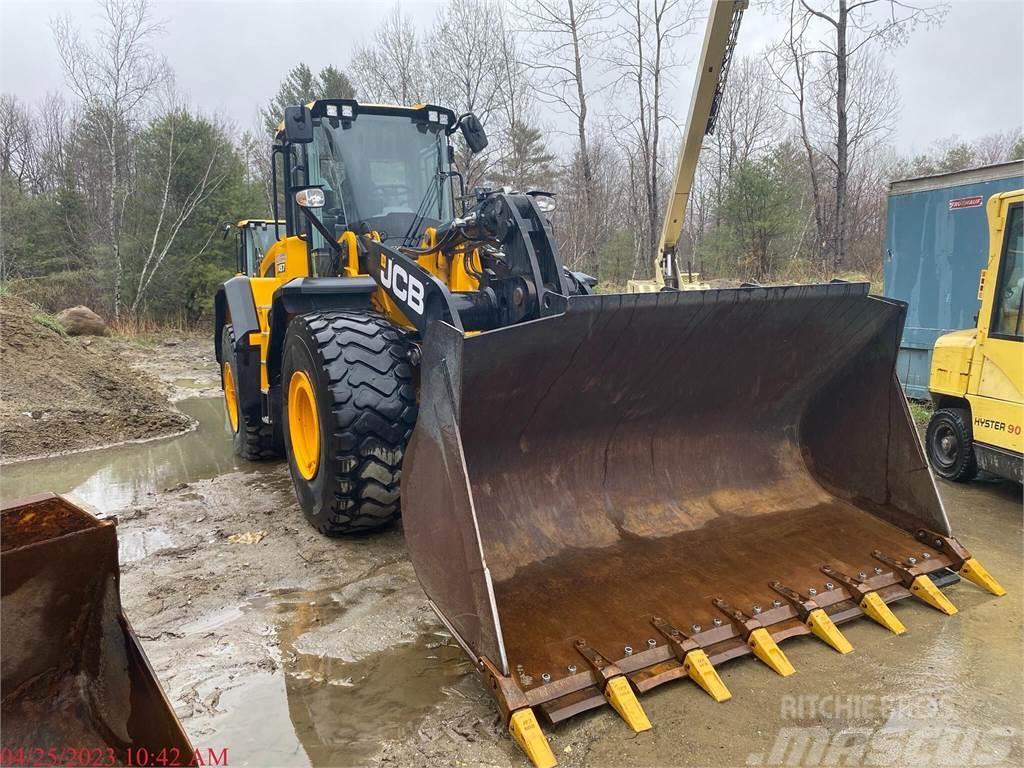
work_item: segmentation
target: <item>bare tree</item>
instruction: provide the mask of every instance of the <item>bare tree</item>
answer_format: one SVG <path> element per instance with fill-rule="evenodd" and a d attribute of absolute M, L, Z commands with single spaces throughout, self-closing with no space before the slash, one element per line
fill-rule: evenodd
<path fill-rule="evenodd" d="M 19 189 L 23 189 L 32 173 L 34 154 L 33 138 L 35 134 L 35 122 L 30 109 L 19 101 L 13 94 L 5 93 L 0 96 L 0 174 L 15 181 Z"/>
<path fill-rule="evenodd" d="M 598 46 L 607 34 L 603 24 L 611 16 L 607 5 L 599 0 L 512 0 L 522 24 L 526 29 L 530 41 L 525 63 L 528 71 L 535 75 L 529 81 L 540 101 L 570 114 L 575 118 L 578 147 L 573 161 L 579 163 L 583 204 L 584 234 L 575 247 L 585 249 L 586 253 L 570 254 L 570 262 L 580 264 L 584 262 L 595 263 L 594 249 L 598 234 L 594 207 L 595 185 L 587 121 L 589 112 L 588 99 L 593 95 L 585 75 L 596 57 Z"/>
<path fill-rule="evenodd" d="M 170 80 L 171 75 L 165 61 L 150 46 L 163 27 L 151 18 L 148 0 L 100 0 L 102 25 L 93 42 L 86 42 L 67 16 L 55 20 L 52 26 L 67 85 L 83 103 L 92 134 L 102 142 L 105 151 L 108 177 L 108 195 L 105 206 L 106 231 L 113 269 L 114 314 L 120 317 L 124 271 L 121 248 L 124 209 L 129 193 L 128 179 L 132 132 L 140 115 L 158 87 Z"/>
<path fill-rule="evenodd" d="M 636 159 L 640 163 L 641 188 L 644 200 L 642 246 L 636 249 L 644 262 L 653 264 L 660 232 L 661 200 L 659 193 L 662 182 L 663 161 L 661 156 L 662 124 L 667 117 L 663 111 L 664 90 L 672 68 L 680 62 L 670 53 L 681 38 L 692 32 L 695 10 L 693 0 L 620 0 L 621 21 L 616 32 L 608 61 L 618 76 L 617 89 L 630 94 L 630 109 L 622 118 L 631 130 Z M 640 269 L 639 264 L 634 264 L 634 275 Z"/>
<path fill-rule="evenodd" d="M 980 164 L 991 164 L 1003 162 L 1013 159 L 1012 151 L 1024 138 L 1024 132 L 1018 127 L 1015 129 L 983 135 L 974 142 L 975 154 Z"/>
<path fill-rule="evenodd" d="M 815 255 L 818 260 L 824 260 L 825 240 L 829 239 L 825 209 L 824 188 L 819 154 L 812 141 L 812 123 L 815 118 L 811 90 L 814 79 L 812 72 L 813 65 L 806 40 L 810 19 L 801 13 L 799 0 L 787 0 L 788 24 L 783 39 L 771 49 L 767 61 L 783 93 L 790 97 L 793 105 L 790 115 L 795 118 L 806 161 L 809 181 L 811 186 L 816 234 Z"/>
<path fill-rule="evenodd" d="M 363 99 L 384 103 L 391 103 L 407 106 L 427 100 L 428 74 L 423 61 L 429 60 L 422 48 L 421 41 L 413 21 L 402 12 L 400 6 L 396 4 L 391 13 L 374 33 L 370 41 L 356 48 L 350 67 L 357 94 Z"/>
<path fill-rule="evenodd" d="M 807 64 L 810 57 L 823 59 L 820 71 L 826 74 L 829 86 L 828 101 L 835 129 L 834 150 L 830 158 L 834 167 L 834 212 L 835 220 L 832 244 L 833 266 L 837 267 L 844 262 L 847 252 L 848 208 L 847 203 L 850 166 L 849 101 L 851 78 L 856 76 L 855 62 L 859 54 L 881 47 L 895 47 L 905 44 L 915 27 L 942 22 L 948 7 L 945 3 L 902 0 L 790 0 L 788 10 L 790 26 L 789 35 L 800 37 L 799 51 L 802 61 Z"/>
<path fill-rule="evenodd" d="M 432 95 L 437 102 L 460 113 L 473 112 L 488 129 L 493 127 L 493 118 L 499 106 L 500 79 L 504 76 L 502 58 L 506 28 L 503 11 L 497 0 L 451 0 L 439 10 L 435 25 L 427 45 L 431 58 Z M 456 163 L 468 186 L 472 188 L 481 184 L 486 175 L 494 146 L 493 141 L 485 152 L 477 154 L 471 153 L 461 140 L 457 139 Z"/>

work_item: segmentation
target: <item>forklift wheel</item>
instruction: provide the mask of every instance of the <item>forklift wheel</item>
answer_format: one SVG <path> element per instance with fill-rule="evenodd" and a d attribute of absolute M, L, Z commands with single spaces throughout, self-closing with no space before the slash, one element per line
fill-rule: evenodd
<path fill-rule="evenodd" d="M 973 441 L 969 411 L 961 408 L 944 408 L 935 412 L 929 422 L 926 434 L 926 444 L 929 461 L 934 471 L 940 476 L 948 480 L 959 482 L 968 482 L 977 475 L 977 465 L 973 447 Z"/>

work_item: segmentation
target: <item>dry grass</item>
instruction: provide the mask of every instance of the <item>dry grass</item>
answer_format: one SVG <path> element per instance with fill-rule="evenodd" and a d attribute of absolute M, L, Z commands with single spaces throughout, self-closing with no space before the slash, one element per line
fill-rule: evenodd
<path fill-rule="evenodd" d="M 162 318 L 158 320 L 150 317 L 126 315 L 108 322 L 111 332 L 115 335 L 134 339 L 138 338 L 157 337 L 172 335 L 195 335 L 205 333 L 210 330 L 202 323 L 190 323 L 182 316 Z"/>

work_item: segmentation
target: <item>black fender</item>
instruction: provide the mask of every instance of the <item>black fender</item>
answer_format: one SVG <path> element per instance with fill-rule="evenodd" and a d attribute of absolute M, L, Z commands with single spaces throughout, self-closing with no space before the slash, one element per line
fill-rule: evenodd
<path fill-rule="evenodd" d="M 223 363 L 223 353 L 221 346 L 223 327 L 229 320 L 233 324 L 236 350 L 243 344 L 248 344 L 249 334 L 260 330 L 257 314 L 249 278 L 245 276 L 236 276 L 226 281 L 218 287 L 215 297 L 215 317 L 214 340 L 217 363 Z"/>
<path fill-rule="evenodd" d="M 225 359 L 225 352 L 222 348 L 223 328 L 229 321 L 232 325 L 234 339 L 235 375 L 238 389 L 239 409 L 248 421 L 256 421 L 263 417 L 261 387 L 259 347 L 250 343 L 250 333 L 261 331 L 249 279 L 244 276 L 235 276 L 221 285 L 215 295 L 215 323 L 214 342 L 217 362 L 222 366 Z"/>

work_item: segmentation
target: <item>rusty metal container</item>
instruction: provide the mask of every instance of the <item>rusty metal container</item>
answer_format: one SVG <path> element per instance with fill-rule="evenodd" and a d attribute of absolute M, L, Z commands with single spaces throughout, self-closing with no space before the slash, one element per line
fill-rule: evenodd
<path fill-rule="evenodd" d="M 137 764 L 143 748 L 150 759 L 160 754 L 187 765 L 193 750 L 122 610 L 119 593 L 119 563 L 115 521 L 95 517 L 61 496 L 46 494 L 11 502 L 0 509 L 0 622 L 0 684 L 1 690 L 4 751 L 24 749 L 24 760 L 60 756 L 60 764 L 128 764 L 131 749 Z"/>
<path fill-rule="evenodd" d="M 403 525 L 415 570 L 434 608 L 487 679 L 505 716 L 525 707 L 538 708 L 552 722 L 612 701 L 608 680 L 624 675 L 637 692 L 682 676 L 697 679 L 690 651 L 700 651 L 712 665 L 752 652 L 782 675 L 793 670 L 770 662 L 773 644 L 793 636 L 823 633 L 838 651 L 848 649 L 833 624 L 868 614 L 893 631 L 902 631 L 884 604 L 932 589 L 929 576 L 963 568 L 970 557 L 953 538 L 894 370 L 906 305 L 869 295 L 865 283 L 572 297 L 555 317 L 467 337 L 441 322 L 428 334 L 423 348 L 420 416 L 403 466 Z"/>

